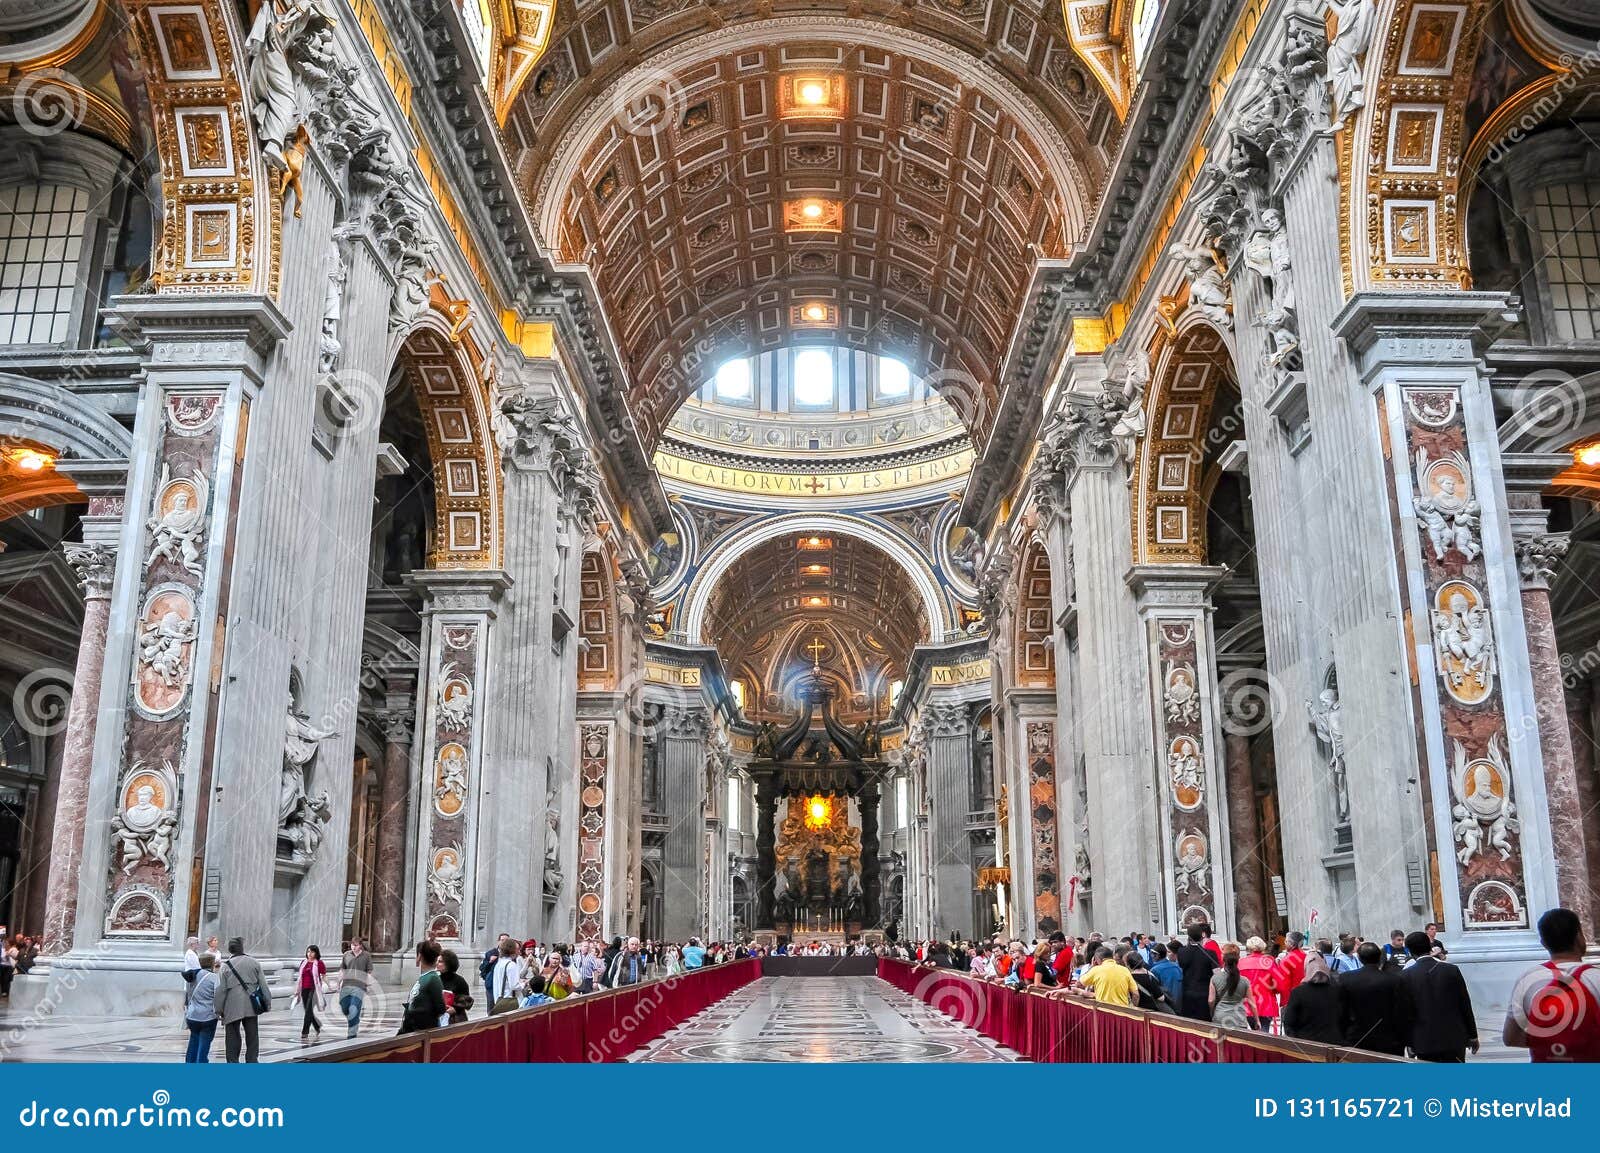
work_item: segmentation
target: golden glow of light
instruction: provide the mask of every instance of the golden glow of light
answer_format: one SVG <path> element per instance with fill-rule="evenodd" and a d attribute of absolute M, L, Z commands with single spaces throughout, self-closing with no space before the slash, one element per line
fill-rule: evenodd
<path fill-rule="evenodd" d="M 803 215 L 810 219 L 817 219 L 821 217 L 824 210 L 822 204 L 816 201 L 807 201 L 802 206 L 801 210 Z"/>
<path fill-rule="evenodd" d="M 805 306 L 803 310 L 803 314 L 806 319 L 819 322 L 824 321 L 827 317 L 827 310 L 825 305 L 818 303 L 812 303 Z"/>
<path fill-rule="evenodd" d="M 830 824 L 832 812 L 832 806 L 830 798 L 820 795 L 815 795 L 806 802 L 805 811 L 805 823 L 808 828 L 815 829 L 823 828 Z"/>
<path fill-rule="evenodd" d="M 54 457 L 49 454 L 32 449 L 24 448 L 13 451 L 11 455 L 12 463 L 18 470 L 28 472 L 39 472 L 54 465 Z"/>
<path fill-rule="evenodd" d="M 810 105 L 822 104 L 827 99 L 827 84 L 821 79 L 803 79 L 798 82 L 796 90 L 798 100 L 802 103 Z"/>
<path fill-rule="evenodd" d="M 825 605 L 825 601 L 822 597 L 814 596 L 808 599 L 808 605 L 815 607 L 821 607 Z"/>
<path fill-rule="evenodd" d="M 812 536 L 808 542 L 811 547 L 820 547 L 822 542 L 820 537 Z"/>
<path fill-rule="evenodd" d="M 1600 467 L 1600 442 L 1595 442 L 1577 449 L 1574 455 L 1577 463 L 1589 468 Z"/>
<path fill-rule="evenodd" d="M 813 573 L 822 573 L 826 571 L 824 566 L 820 564 L 815 563 L 808 566 L 807 571 Z"/>

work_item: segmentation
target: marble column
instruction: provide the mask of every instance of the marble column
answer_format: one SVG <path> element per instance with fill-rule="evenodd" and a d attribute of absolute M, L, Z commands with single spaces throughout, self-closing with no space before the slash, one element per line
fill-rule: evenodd
<path fill-rule="evenodd" d="M 378 718 L 383 727 L 385 742 L 379 785 L 379 806 L 373 902 L 374 927 L 369 949 L 376 953 L 393 952 L 403 947 L 402 932 L 407 920 L 404 911 L 405 861 L 414 726 L 416 722 L 415 706 L 385 709 Z"/>
<path fill-rule="evenodd" d="M 932 936 L 946 939 L 953 930 L 969 935 L 975 879 L 967 848 L 966 819 L 970 799 L 971 753 L 969 706 L 961 701 L 929 701 L 924 707 L 922 718 L 928 764 L 931 827 L 925 848 L 930 864 L 930 896 L 928 912 Z"/>
<path fill-rule="evenodd" d="M 88 821 L 88 800 L 112 589 L 118 555 L 114 546 L 86 543 L 64 545 L 67 558 L 85 586 L 83 623 L 56 791 L 47 891 L 43 952 L 49 956 L 66 952 L 73 946 L 85 828 Z"/>
<path fill-rule="evenodd" d="M 1224 934 L 1234 923 L 1226 794 L 1219 765 L 1219 740 L 1215 702 L 1216 666 L 1211 624 L 1210 590 L 1227 571 L 1215 566 L 1171 564 L 1135 566 L 1128 578 L 1147 631 L 1149 680 L 1154 689 L 1148 699 L 1159 777 L 1158 823 L 1167 925 L 1180 929 L 1200 921 Z"/>
<path fill-rule="evenodd" d="M 1235 726 L 1224 726 L 1229 728 L 1224 737 L 1225 787 L 1227 800 L 1228 834 L 1232 852 L 1233 889 L 1237 929 L 1241 941 L 1252 935 L 1265 937 L 1266 915 L 1262 886 L 1264 867 L 1261 851 L 1261 828 L 1256 805 L 1250 738 L 1244 731 L 1234 731 Z"/>
<path fill-rule="evenodd" d="M 479 926 L 478 912 L 485 872 L 484 858 L 498 855 L 498 847 L 483 840 L 484 810 L 488 805 L 482 761 L 485 725 L 483 703 L 488 697 L 499 603 L 511 580 L 499 570 L 428 570 L 411 574 L 408 580 L 424 592 L 423 667 L 426 679 L 421 688 L 421 769 L 417 777 L 414 813 L 417 851 L 413 883 L 412 938 L 431 933 L 437 940 L 471 946 L 484 934 L 491 937 L 501 931 L 516 932 L 522 923 Z M 528 852 L 527 843 L 514 848 Z"/>
<path fill-rule="evenodd" d="M 1390 488 L 1393 549 L 1401 621 L 1415 676 L 1411 691 L 1440 902 L 1453 959 L 1469 968 L 1491 1013 L 1519 967 L 1542 955 L 1532 926 L 1540 913 L 1559 899 L 1552 809 L 1542 747 L 1538 692 L 1530 655 L 1530 621 L 1524 608 L 1491 393 L 1479 352 L 1506 315 L 1506 297 L 1491 292 L 1372 293 L 1353 296 L 1332 327 L 1343 336 L 1373 403 Z"/>
<path fill-rule="evenodd" d="M 1149 711 L 1134 704 L 1151 700 L 1146 635 L 1126 579 L 1132 561 L 1130 509 L 1127 469 L 1110 433 L 1117 413 L 1107 406 L 1108 394 L 1097 394 L 1090 399 L 1074 396 L 1044 449 L 1067 478 L 1073 586 L 1076 594 L 1079 667 L 1094 673 L 1081 679 L 1077 709 L 1079 739 L 1085 764 L 1095 919 L 1104 926 L 1164 928 L 1157 868 L 1160 828 L 1154 816 L 1152 742 Z M 1091 376 L 1080 387 L 1100 387 Z"/>
<path fill-rule="evenodd" d="M 1570 454 L 1507 454 L 1503 459 L 1509 517 L 1521 581 L 1521 596 L 1550 821 L 1551 844 L 1559 847 L 1554 857 L 1560 903 L 1578 914 L 1585 927 L 1594 925 L 1594 899 L 1586 852 L 1583 799 L 1566 711 L 1566 694 L 1551 606 L 1549 581 L 1569 548 L 1569 534 L 1548 532 L 1548 514 L 1539 495 L 1546 484 L 1572 464 Z"/>
<path fill-rule="evenodd" d="M 711 722 L 707 710 L 699 703 L 668 705 L 658 730 L 663 797 L 662 809 L 669 821 L 662 848 L 663 938 L 680 941 L 706 932 L 706 926 L 700 923 L 702 904 L 701 884 L 704 872 L 704 825 L 701 806 L 704 799 L 706 744 Z"/>
<path fill-rule="evenodd" d="M 861 876 L 864 906 L 862 920 L 864 928 L 874 929 L 881 927 L 879 816 L 880 797 L 877 784 L 866 785 L 856 799 L 860 813 L 862 854 Z"/>

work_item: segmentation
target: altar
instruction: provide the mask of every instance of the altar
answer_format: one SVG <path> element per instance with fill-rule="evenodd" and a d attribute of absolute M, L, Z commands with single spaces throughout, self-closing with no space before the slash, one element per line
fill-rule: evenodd
<path fill-rule="evenodd" d="M 802 713 L 781 731 L 769 722 L 757 733 L 754 758 L 748 770 L 754 782 L 757 807 L 757 892 L 755 928 L 798 942 L 827 938 L 847 940 L 880 927 L 878 815 L 881 781 L 887 770 L 880 762 L 880 745 L 871 722 L 849 729 L 833 717 L 827 683 L 816 674 L 804 685 Z M 812 731 L 812 720 L 820 705 L 822 731 Z"/>

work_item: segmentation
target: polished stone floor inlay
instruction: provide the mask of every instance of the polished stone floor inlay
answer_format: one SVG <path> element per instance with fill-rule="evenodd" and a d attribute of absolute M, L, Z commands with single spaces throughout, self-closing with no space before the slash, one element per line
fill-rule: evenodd
<path fill-rule="evenodd" d="M 948 1019 L 943 1014 L 874 977 L 765 977 L 731 995 L 629 1060 L 656 1062 L 997 1062 L 1017 1060 L 1015 1053 Z"/>

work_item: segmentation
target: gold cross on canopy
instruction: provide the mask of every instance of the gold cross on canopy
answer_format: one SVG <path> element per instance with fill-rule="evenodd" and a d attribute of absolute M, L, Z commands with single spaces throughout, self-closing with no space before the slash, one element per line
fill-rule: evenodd
<path fill-rule="evenodd" d="M 814 638 L 812 642 L 804 648 L 812 654 L 814 668 L 820 667 L 820 655 L 826 651 L 827 646 L 818 638 Z"/>

